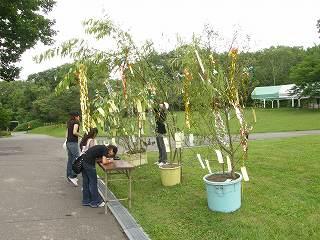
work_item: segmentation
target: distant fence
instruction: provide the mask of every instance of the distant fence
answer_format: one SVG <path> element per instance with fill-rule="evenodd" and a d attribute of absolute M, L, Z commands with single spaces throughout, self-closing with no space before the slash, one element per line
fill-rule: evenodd
<path fill-rule="evenodd" d="M 65 126 L 65 123 L 61 123 L 51 122 L 47 122 L 43 123 L 43 126 L 51 126 L 55 125 L 63 127 Z"/>

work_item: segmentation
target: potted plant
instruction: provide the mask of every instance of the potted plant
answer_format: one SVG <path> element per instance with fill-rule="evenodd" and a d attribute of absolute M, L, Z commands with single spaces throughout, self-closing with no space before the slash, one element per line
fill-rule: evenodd
<path fill-rule="evenodd" d="M 185 78 L 190 78 L 190 91 L 189 96 L 190 102 L 191 124 L 197 133 L 199 138 L 202 137 L 210 150 L 209 159 L 216 154 L 221 171 L 217 172 L 211 172 L 209 161 L 206 159 L 204 164 L 200 155 L 197 156 L 203 168 L 207 166 L 209 173 L 202 178 L 206 186 L 208 199 L 208 205 L 211 210 L 221 212 L 232 212 L 240 208 L 241 204 L 241 183 L 242 179 L 249 181 L 245 165 L 248 155 L 248 139 L 249 133 L 252 127 L 245 119 L 244 110 L 246 101 L 248 94 L 249 72 L 243 62 L 239 60 L 238 50 L 232 47 L 223 60 L 209 48 L 200 47 L 200 43 L 195 43 L 194 46 L 189 48 L 187 56 L 189 61 L 184 70 Z M 241 173 L 236 171 L 241 169 Z"/>
<path fill-rule="evenodd" d="M 131 65 L 131 67 L 133 74 L 130 75 L 135 84 L 140 83 L 139 89 L 147 89 L 146 96 L 146 102 L 149 107 L 148 111 L 150 114 L 148 119 L 150 124 L 155 131 L 156 127 L 156 119 L 165 122 L 166 129 L 166 133 L 162 136 L 167 157 L 167 164 L 159 164 L 160 175 L 161 181 L 164 186 L 171 186 L 179 184 L 181 181 L 182 175 L 181 164 L 184 136 L 177 126 L 177 116 L 172 107 L 167 108 L 173 101 L 174 97 L 180 93 L 182 94 L 181 88 L 182 82 L 180 78 L 176 77 L 170 63 L 160 56 L 156 54 L 150 42 L 138 52 L 136 50 L 137 59 L 139 59 L 136 63 Z M 154 136 L 159 133 L 153 132 Z"/>

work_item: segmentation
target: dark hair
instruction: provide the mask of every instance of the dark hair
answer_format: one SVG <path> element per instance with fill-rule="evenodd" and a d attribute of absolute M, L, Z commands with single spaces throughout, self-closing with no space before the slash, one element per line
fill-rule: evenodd
<path fill-rule="evenodd" d="M 116 156 L 118 149 L 115 145 L 114 145 L 109 145 L 107 146 L 108 152 L 111 148 Z"/>
<path fill-rule="evenodd" d="M 91 128 L 89 132 L 86 135 L 85 133 L 80 143 L 80 149 L 84 148 L 82 147 L 85 146 L 86 146 L 88 139 L 90 139 L 91 137 L 91 139 L 95 138 L 98 133 L 98 129 L 96 128 Z"/>
<path fill-rule="evenodd" d="M 69 113 L 71 121 L 72 120 L 74 120 L 76 116 L 77 117 L 80 116 L 80 113 L 76 111 L 72 112 Z"/>

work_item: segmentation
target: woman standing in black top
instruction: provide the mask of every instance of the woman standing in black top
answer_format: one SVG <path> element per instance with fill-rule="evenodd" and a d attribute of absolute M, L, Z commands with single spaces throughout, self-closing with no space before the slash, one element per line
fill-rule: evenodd
<path fill-rule="evenodd" d="M 159 158 L 157 162 L 155 163 L 161 166 L 167 163 L 167 155 L 165 146 L 163 138 L 166 133 L 165 120 L 166 122 L 166 112 L 164 111 L 168 110 L 169 106 L 169 104 L 165 102 L 159 104 L 159 108 L 154 109 L 155 113 L 155 117 L 156 127 L 155 131 L 156 133 L 156 142 L 158 147 L 159 153 Z"/>
<path fill-rule="evenodd" d="M 75 186 L 78 186 L 78 182 L 77 175 L 73 172 L 72 167 L 72 163 L 78 158 L 80 154 L 79 153 L 78 138 L 80 137 L 79 131 L 80 127 L 80 115 L 78 112 L 74 112 L 70 114 L 71 118 L 68 120 L 67 125 L 67 134 L 66 132 L 67 140 L 66 144 L 68 156 L 67 169 L 67 176 L 68 180 L 72 182 Z"/>

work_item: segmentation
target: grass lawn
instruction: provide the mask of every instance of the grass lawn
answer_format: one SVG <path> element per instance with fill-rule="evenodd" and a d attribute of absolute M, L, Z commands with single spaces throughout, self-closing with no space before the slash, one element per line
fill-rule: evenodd
<path fill-rule="evenodd" d="M 286 131 L 307 130 L 311 130 L 320 129 L 320 110 L 302 109 L 289 109 L 283 108 L 281 109 L 256 109 L 257 122 L 254 126 L 253 132 L 277 132 Z M 30 133 L 46 134 L 51 136 L 60 137 L 65 137 L 65 129 L 64 125 L 52 125 L 54 126 L 49 126 L 37 128 L 30 131 Z M 184 126 L 184 112 L 177 112 L 178 125 L 182 130 Z M 146 126 L 145 132 L 147 136 L 155 135 L 152 132 L 153 128 L 152 126 Z M 249 122 L 253 120 L 252 111 L 248 109 L 245 113 L 247 115 Z M 101 132 L 98 136 L 104 136 Z M 237 125 L 233 124 L 235 126 Z"/>
<path fill-rule="evenodd" d="M 29 133 L 36 134 L 43 134 L 55 137 L 65 137 L 66 131 L 66 127 L 62 124 L 58 124 L 60 125 L 55 125 L 45 126 L 33 129 L 29 131 Z"/>
<path fill-rule="evenodd" d="M 153 240 L 182 239 L 276 239 L 319 239 L 320 233 L 320 174 L 319 170 L 320 142 L 320 136 L 308 136 L 297 138 L 250 142 L 250 157 L 247 166 L 251 182 L 244 183 L 242 207 L 236 212 L 229 214 L 216 213 L 209 210 L 207 206 L 207 200 L 205 188 L 202 178 L 207 172 L 200 167 L 195 155 L 202 149 L 185 150 L 183 154 L 184 170 L 183 182 L 180 186 L 166 187 L 161 186 L 159 171 L 153 163 L 156 161 L 157 153 L 148 154 L 149 164 L 135 169 L 133 173 L 134 177 L 133 190 L 133 204 L 130 211 L 136 219 Z M 118 182 L 110 184 L 111 190 L 119 197 L 125 196 L 127 187 Z M 215 170 L 219 170 L 217 162 L 213 160 L 210 166 Z"/>

